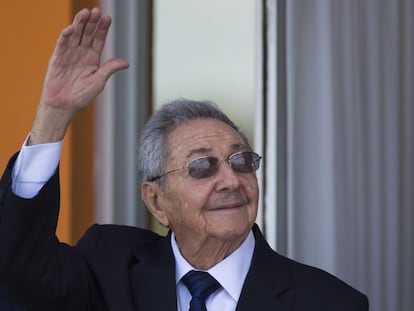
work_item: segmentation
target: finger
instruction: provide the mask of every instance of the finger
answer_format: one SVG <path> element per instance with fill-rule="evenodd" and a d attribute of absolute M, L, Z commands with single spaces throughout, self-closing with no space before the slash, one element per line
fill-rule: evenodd
<path fill-rule="evenodd" d="M 91 12 L 87 9 L 83 9 L 77 13 L 72 24 L 74 28 L 74 32 L 69 38 L 68 45 L 69 47 L 73 47 L 78 46 L 82 37 L 82 35 L 84 31 L 85 26 L 87 22 L 90 18 Z"/>
<path fill-rule="evenodd" d="M 103 64 L 102 65 L 96 73 L 97 74 L 101 76 L 104 81 L 108 80 L 111 75 L 118 71 L 123 69 L 127 69 L 129 67 L 129 63 L 126 60 L 118 58 L 114 58 L 109 60 Z"/>
<path fill-rule="evenodd" d="M 97 52 L 99 54 L 101 54 L 105 45 L 106 38 L 111 24 L 111 17 L 109 16 L 103 16 L 98 23 L 92 44 L 92 46 L 93 50 Z"/>
<path fill-rule="evenodd" d="M 59 38 L 58 39 L 55 49 L 53 53 L 55 55 L 59 55 L 61 54 L 67 49 L 70 36 L 73 34 L 75 29 L 74 29 L 73 25 L 70 25 L 63 29 Z"/>
<path fill-rule="evenodd" d="M 90 17 L 84 28 L 83 34 L 81 38 L 81 45 L 88 47 L 89 47 L 93 39 L 94 34 L 95 32 L 96 26 L 101 17 L 101 11 L 97 8 L 93 8 L 91 11 Z"/>

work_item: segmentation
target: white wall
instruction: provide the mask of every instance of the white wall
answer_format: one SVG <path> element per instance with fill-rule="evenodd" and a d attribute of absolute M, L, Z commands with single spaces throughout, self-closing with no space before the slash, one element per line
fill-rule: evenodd
<path fill-rule="evenodd" d="M 239 125 L 248 136 L 252 139 L 256 83 L 255 59 L 256 55 L 256 27 L 255 14 L 256 4 L 254 0 L 211 0 L 207 1 L 189 0 L 156 0 L 154 4 L 154 100 L 155 108 L 170 100 L 180 97 L 212 100 Z"/>

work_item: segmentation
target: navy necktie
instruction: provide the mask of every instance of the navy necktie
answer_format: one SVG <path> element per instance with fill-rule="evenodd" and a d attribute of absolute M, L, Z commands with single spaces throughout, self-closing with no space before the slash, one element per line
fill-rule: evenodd
<path fill-rule="evenodd" d="M 205 301 L 207 297 L 222 286 L 207 272 L 191 270 L 182 278 L 183 283 L 187 286 L 192 296 L 192 300 L 190 302 L 190 307 L 189 311 L 207 311 Z"/>

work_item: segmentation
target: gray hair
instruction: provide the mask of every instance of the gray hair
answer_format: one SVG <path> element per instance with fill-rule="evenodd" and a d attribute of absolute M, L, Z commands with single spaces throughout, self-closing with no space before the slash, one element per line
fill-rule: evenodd
<path fill-rule="evenodd" d="M 208 118 L 218 120 L 224 122 L 239 133 L 247 147 L 251 149 L 250 145 L 246 136 L 212 101 L 199 101 L 184 99 L 177 99 L 162 106 L 150 119 L 143 130 L 138 147 L 139 176 L 141 182 L 151 180 L 157 176 L 162 175 L 166 164 L 168 148 L 167 143 L 168 134 L 181 124 L 194 119 Z M 162 188 L 166 186 L 163 178 L 157 180 Z"/>

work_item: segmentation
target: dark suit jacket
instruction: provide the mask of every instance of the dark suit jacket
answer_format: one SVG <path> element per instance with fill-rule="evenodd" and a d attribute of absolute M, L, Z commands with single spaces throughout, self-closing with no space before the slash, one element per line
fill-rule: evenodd
<path fill-rule="evenodd" d="M 13 158 L 0 183 L 0 285 L 4 285 L 34 310 L 164 310 L 176 310 L 175 262 L 170 244 L 170 236 L 163 237 L 149 231 L 133 227 L 113 225 L 93 225 L 75 247 L 59 243 L 54 234 L 58 215 L 59 197 L 58 172 L 53 176 L 35 198 L 28 200 L 17 197 L 11 191 L 10 175 Z M 274 252 L 265 241 L 258 227 L 254 226 L 253 230 L 256 242 L 253 258 L 237 307 L 237 311 L 294 310 L 336 311 L 368 310 L 368 301 L 366 297 L 333 276 L 318 269 L 295 262 Z"/>
<path fill-rule="evenodd" d="M 10 294 L 10 293 L 5 290 L 5 289 L 0 287 L 0 310 L 3 311 L 25 311 L 25 309 L 22 305 L 18 304 Z"/>

